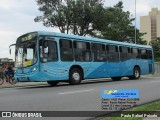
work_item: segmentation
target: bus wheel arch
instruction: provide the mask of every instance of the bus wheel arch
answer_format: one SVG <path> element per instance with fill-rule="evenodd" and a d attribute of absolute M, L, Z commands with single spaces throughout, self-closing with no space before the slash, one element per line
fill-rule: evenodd
<path fill-rule="evenodd" d="M 84 73 L 82 67 L 78 65 L 74 65 L 70 68 L 69 73 L 69 83 L 73 85 L 79 84 L 81 81 L 82 80 L 84 79 Z"/>

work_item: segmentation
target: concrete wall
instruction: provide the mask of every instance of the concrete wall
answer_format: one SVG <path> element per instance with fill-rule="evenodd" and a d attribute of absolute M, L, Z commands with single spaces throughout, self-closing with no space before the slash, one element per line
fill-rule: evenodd
<path fill-rule="evenodd" d="M 155 62 L 155 74 L 160 74 L 160 62 Z"/>

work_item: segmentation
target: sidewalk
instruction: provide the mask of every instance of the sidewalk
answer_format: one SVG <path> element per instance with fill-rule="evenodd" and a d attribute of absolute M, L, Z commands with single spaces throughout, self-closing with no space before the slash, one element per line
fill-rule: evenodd
<path fill-rule="evenodd" d="M 0 84 L 0 89 L 5 88 L 12 88 L 17 87 L 30 86 L 35 86 L 38 85 L 36 86 L 41 85 L 48 85 L 47 82 L 17 82 L 16 84 L 12 85 L 8 82 L 4 81 L 4 82 L 1 86 Z"/>

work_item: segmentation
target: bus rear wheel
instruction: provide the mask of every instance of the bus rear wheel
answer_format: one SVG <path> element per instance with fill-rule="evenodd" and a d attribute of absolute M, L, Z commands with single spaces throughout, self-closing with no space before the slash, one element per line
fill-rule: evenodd
<path fill-rule="evenodd" d="M 47 81 L 48 84 L 52 86 L 55 86 L 60 82 L 56 81 Z"/>
<path fill-rule="evenodd" d="M 82 79 L 82 74 L 81 70 L 78 69 L 78 68 L 75 68 L 71 69 L 69 76 L 69 82 L 71 85 L 75 85 L 80 83 Z"/>
<path fill-rule="evenodd" d="M 110 78 L 114 81 L 120 81 L 122 77 L 112 77 Z"/>
<path fill-rule="evenodd" d="M 140 77 L 140 68 L 139 67 L 135 67 L 133 71 L 133 76 L 129 76 L 129 79 L 139 79 Z"/>

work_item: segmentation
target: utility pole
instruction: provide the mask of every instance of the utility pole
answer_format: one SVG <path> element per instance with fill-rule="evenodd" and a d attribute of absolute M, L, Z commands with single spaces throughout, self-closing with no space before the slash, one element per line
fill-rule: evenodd
<path fill-rule="evenodd" d="M 135 45 L 136 43 L 136 36 L 137 38 L 136 31 L 136 0 L 135 1 Z"/>

